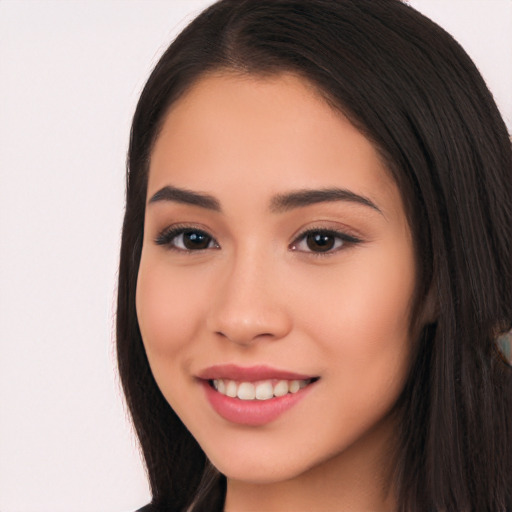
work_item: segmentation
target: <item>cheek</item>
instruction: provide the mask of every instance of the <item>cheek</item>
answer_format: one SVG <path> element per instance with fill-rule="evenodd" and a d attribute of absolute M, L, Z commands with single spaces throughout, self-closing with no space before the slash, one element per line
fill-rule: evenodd
<path fill-rule="evenodd" d="M 137 315 L 144 345 L 152 368 L 156 378 L 159 366 L 171 365 L 175 355 L 185 348 L 189 340 L 193 339 L 198 327 L 198 318 L 200 318 L 200 306 L 197 294 L 182 292 L 188 288 L 183 286 L 183 276 L 170 272 L 166 265 L 142 256 L 137 283 L 136 302 Z"/>
<path fill-rule="evenodd" d="M 323 347 L 334 373 L 346 376 L 347 389 L 352 389 L 364 379 L 364 386 L 371 388 L 400 385 L 408 369 L 410 352 L 410 322 L 411 302 L 415 281 L 415 271 L 412 255 L 404 259 L 404 251 L 394 250 L 380 253 L 374 260 L 372 252 L 355 254 L 353 261 L 347 262 L 347 271 L 341 271 L 335 279 L 317 280 L 317 288 L 313 295 L 317 298 L 301 305 L 301 314 L 310 337 L 314 337 L 319 347 Z"/>

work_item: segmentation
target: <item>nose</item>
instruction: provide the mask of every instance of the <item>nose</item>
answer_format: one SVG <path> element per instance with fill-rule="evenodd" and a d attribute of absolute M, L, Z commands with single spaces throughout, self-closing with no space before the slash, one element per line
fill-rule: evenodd
<path fill-rule="evenodd" d="M 271 258 L 260 258 L 248 256 L 243 256 L 226 266 L 219 280 L 216 292 L 210 303 L 207 319 L 207 328 L 216 335 L 242 346 L 249 346 L 258 340 L 277 340 L 285 337 L 290 331 L 292 327 L 292 319 L 285 295 L 286 290 L 282 287 L 275 264 L 272 263 Z"/>

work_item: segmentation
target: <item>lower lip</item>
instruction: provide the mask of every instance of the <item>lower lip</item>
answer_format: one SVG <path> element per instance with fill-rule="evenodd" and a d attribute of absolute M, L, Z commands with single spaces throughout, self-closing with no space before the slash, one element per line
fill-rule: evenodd
<path fill-rule="evenodd" d="M 208 400 L 213 408 L 221 417 L 230 422 L 242 425 L 255 426 L 259 426 L 267 424 L 275 420 L 303 399 L 309 392 L 314 383 L 312 383 L 295 393 L 289 393 L 281 397 L 277 397 L 267 400 L 243 400 L 226 396 L 218 392 L 210 385 L 208 381 L 201 381 Z"/>

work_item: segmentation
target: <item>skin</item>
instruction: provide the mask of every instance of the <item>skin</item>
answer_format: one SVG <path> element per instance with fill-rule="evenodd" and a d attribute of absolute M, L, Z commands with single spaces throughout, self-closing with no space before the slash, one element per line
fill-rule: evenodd
<path fill-rule="evenodd" d="M 286 74 L 265 78 L 225 73 L 210 74 L 194 85 L 170 110 L 151 154 L 143 248 L 136 297 L 139 323 L 151 369 L 163 394 L 218 469 L 228 477 L 226 511 L 341 510 L 348 511 L 393 510 L 394 499 L 387 486 L 394 426 L 392 410 L 404 385 L 410 362 L 412 300 L 416 278 L 413 244 L 399 190 L 371 143 L 339 112 L 332 109 L 305 80 Z M 208 366 L 229 363 L 247 366 L 262 364 L 320 378 L 305 398 L 270 424 L 254 427 L 227 422 L 211 408 L 196 375 Z M 271 207 L 276 196 L 299 190 L 335 188 L 344 189 L 369 199 L 375 207 L 348 200 L 333 200 L 279 210 Z M 211 235 L 212 243 L 204 250 L 185 251 L 178 236 L 162 246 L 154 242 L 167 227 L 183 224 Z M 150 201 L 154 194 L 168 185 L 215 197 L 221 211 L 172 200 Z M 307 229 L 335 230 L 361 240 L 355 244 L 334 238 L 335 248 L 319 255 L 300 236 Z"/>

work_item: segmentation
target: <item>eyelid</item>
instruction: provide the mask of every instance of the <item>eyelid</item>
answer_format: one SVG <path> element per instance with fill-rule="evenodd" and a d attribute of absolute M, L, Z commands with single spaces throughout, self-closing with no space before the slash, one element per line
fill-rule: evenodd
<path fill-rule="evenodd" d="M 359 235 L 352 234 L 349 228 L 344 229 L 329 227 L 325 226 L 313 226 L 302 230 L 296 235 L 288 246 L 290 250 L 316 256 L 329 256 L 346 249 L 356 244 L 363 242 Z M 155 244 L 177 252 L 188 253 L 201 253 L 204 251 L 212 249 L 221 249 L 220 245 L 216 239 L 210 232 L 208 228 L 191 223 L 178 223 L 166 227 L 160 231 L 154 239 Z M 342 242 L 340 247 L 331 248 L 325 251 L 319 251 L 299 249 L 296 246 L 310 234 L 321 234 L 331 236 L 338 239 Z M 202 234 L 209 238 L 209 243 L 213 243 L 213 247 L 190 249 L 178 247 L 172 243 L 178 236 L 187 232 L 188 231 Z"/>
<path fill-rule="evenodd" d="M 290 250 L 303 253 L 310 255 L 324 257 L 335 254 L 342 250 L 349 248 L 349 247 L 364 242 L 360 237 L 342 230 L 330 228 L 323 226 L 325 227 L 311 227 L 300 232 L 293 240 L 289 246 Z M 335 237 L 342 241 L 342 243 L 340 247 L 335 248 L 324 251 L 302 250 L 297 249 L 296 246 L 301 242 L 310 234 L 322 234 Z"/>
<path fill-rule="evenodd" d="M 185 253 L 202 252 L 209 249 L 218 249 L 220 246 L 215 238 L 207 229 L 191 224 L 175 224 L 168 226 L 161 230 L 154 239 L 154 243 L 157 245 L 166 247 L 167 249 Z M 188 231 L 190 231 L 206 235 L 214 243 L 214 247 L 209 247 L 202 249 L 187 249 L 177 247 L 171 243 L 175 238 Z"/>

